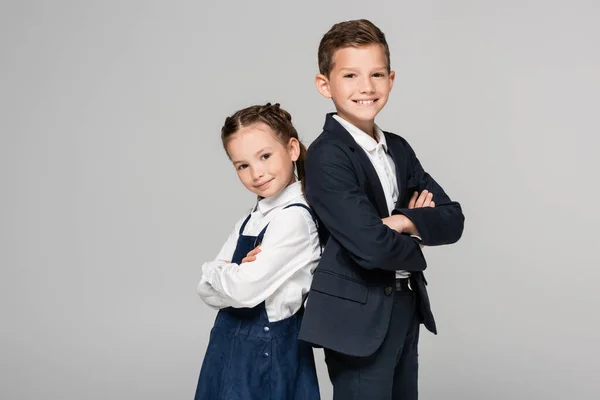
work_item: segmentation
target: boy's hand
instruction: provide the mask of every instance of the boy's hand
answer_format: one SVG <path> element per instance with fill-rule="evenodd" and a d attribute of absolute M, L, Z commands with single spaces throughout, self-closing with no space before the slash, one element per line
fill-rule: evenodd
<path fill-rule="evenodd" d="M 409 202 L 408 209 L 427 207 L 435 207 L 435 203 L 433 200 L 433 193 L 426 190 L 423 190 L 420 195 L 415 191 Z M 411 234 L 419 236 L 418 233 L 411 233 Z M 424 249 L 424 245 L 421 244 L 420 247 Z M 416 232 L 416 226 L 413 230 Z"/>
<path fill-rule="evenodd" d="M 409 202 L 408 207 L 409 209 L 427 207 L 435 207 L 435 203 L 433 200 L 433 193 L 426 190 L 423 190 L 420 195 L 415 191 Z"/>
<path fill-rule="evenodd" d="M 392 229 L 400 233 L 407 233 L 411 235 L 419 235 L 419 234 L 413 222 L 406 216 L 401 214 L 396 214 L 398 215 L 394 215 L 382 219 L 383 223 Z"/>
<path fill-rule="evenodd" d="M 247 256 L 243 258 L 240 264 L 246 263 L 247 262 L 251 262 L 256 260 L 256 255 L 261 251 L 260 246 L 257 246 L 246 255 Z"/>
<path fill-rule="evenodd" d="M 408 217 L 398 214 L 382 219 L 384 224 L 400 233 L 407 233 L 411 235 L 419 236 L 419 233 L 414 224 Z M 427 207 L 435 207 L 435 203 L 433 200 L 433 194 L 425 189 L 420 195 L 415 191 L 409 202 L 408 209 Z M 420 245 L 422 249 L 425 246 Z"/>
<path fill-rule="evenodd" d="M 382 222 L 390 228 L 400 233 L 405 232 L 409 229 L 409 224 L 413 224 L 405 215 L 397 214 L 399 215 L 394 215 L 382 219 Z"/>

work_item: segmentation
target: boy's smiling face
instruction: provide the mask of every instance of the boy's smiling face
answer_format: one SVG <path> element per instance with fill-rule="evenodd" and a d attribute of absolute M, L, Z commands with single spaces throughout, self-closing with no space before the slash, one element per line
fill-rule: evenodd
<path fill-rule="evenodd" d="M 351 123 L 368 134 L 373 135 L 374 120 L 376 116 L 386 103 L 394 81 L 395 75 L 394 71 L 388 72 L 388 62 L 383 48 L 379 43 L 357 47 L 347 47 L 336 50 L 333 58 L 331 70 L 328 77 L 319 73 L 316 78 L 316 84 L 319 91 L 322 95 L 333 100 L 338 114 L 342 118 Z"/>

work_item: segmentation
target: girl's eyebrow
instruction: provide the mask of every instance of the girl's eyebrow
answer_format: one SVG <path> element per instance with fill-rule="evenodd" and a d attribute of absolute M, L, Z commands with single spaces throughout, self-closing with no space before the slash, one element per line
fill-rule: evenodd
<path fill-rule="evenodd" d="M 265 152 L 265 151 L 269 151 L 272 149 L 269 147 L 264 147 L 256 152 L 255 155 L 260 155 L 258 154 Z M 246 162 L 242 160 L 238 161 L 233 161 L 233 164 L 237 164 L 239 163 Z"/>
<path fill-rule="evenodd" d="M 271 149 L 271 148 L 267 146 L 268 147 L 265 147 L 256 152 L 255 155 L 257 155 L 266 151 L 270 151 Z"/>

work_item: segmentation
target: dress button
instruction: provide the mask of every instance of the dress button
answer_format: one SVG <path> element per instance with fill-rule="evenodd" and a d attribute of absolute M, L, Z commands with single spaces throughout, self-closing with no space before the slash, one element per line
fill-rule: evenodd
<path fill-rule="evenodd" d="M 270 330 L 271 329 L 267 326 L 264 326 L 263 330 L 265 331 L 263 332 L 269 332 Z"/>
<path fill-rule="evenodd" d="M 389 296 L 391 295 L 393 290 L 391 286 L 386 286 L 388 287 L 385 287 L 384 291 L 385 295 Z"/>

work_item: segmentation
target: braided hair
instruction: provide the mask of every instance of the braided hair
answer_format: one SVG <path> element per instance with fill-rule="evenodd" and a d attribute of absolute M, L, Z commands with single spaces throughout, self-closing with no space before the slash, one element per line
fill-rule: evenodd
<path fill-rule="evenodd" d="M 292 123 L 292 118 L 290 114 L 281 107 L 279 103 L 272 104 L 268 103 L 264 105 L 256 105 L 248 107 L 238 111 L 231 116 L 226 118 L 225 122 L 221 130 L 221 137 L 224 148 L 227 152 L 227 144 L 233 135 L 243 128 L 256 123 L 263 123 L 272 129 L 280 143 L 286 146 L 292 138 L 298 140 L 299 144 L 300 153 L 296 163 L 298 178 L 302 183 L 302 187 L 304 187 L 306 148 L 303 143 L 299 140 L 298 134 Z"/>

